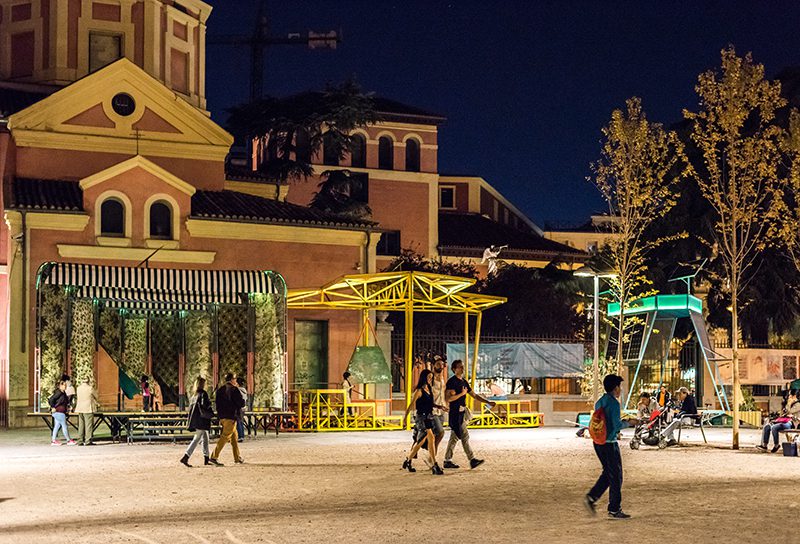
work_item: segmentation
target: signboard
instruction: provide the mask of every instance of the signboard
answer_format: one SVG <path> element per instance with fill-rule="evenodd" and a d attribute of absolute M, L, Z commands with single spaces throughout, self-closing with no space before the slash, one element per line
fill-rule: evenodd
<path fill-rule="evenodd" d="M 778 349 L 755 349 L 747 348 L 739 350 L 739 377 L 742 384 L 751 385 L 783 385 L 798 378 L 798 361 L 800 357 L 800 350 Z M 732 360 L 718 361 L 721 378 L 724 384 L 728 385 L 732 384 Z M 732 358 L 732 350 L 727 347 L 715 350 L 727 359 Z"/>

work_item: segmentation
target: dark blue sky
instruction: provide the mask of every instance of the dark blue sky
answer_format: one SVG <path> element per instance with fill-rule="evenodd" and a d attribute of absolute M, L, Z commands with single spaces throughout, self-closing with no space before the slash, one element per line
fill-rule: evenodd
<path fill-rule="evenodd" d="M 483 176 L 539 224 L 547 220 L 582 221 L 592 212 L 604 210 L 604 204 L 586 178 L 590 163 L 599 156 L 601 129 L 613 111 L 632 95 L 640 96 L 650 118 L 667 124 L 680 119 L 682 108 L 697 105 L 693 88 L 699 72 L 719 64 L 719 50 L 731 42 L 741 54 L 750 50 L 771 77 L 785 66 L 800 65 L 800 6 L 794 2 L 713 1 L 658 2 L 472 1 L 407 0 L 400 2 L 377 0 L 274 0 L 268 3 L 272 34 L 282 35 L 292 31 L 342 29 L 344 40 L 337 50 L 310 51 L 302 47 L 273 47 L 266 53 L 265 94 L 283 95 L 319 87 L 355 76 L 364 89 L 443 114 L 449 119 L 439 132 L 439 172 Z M 208 45 L 207 96 L 215 120 L 223 121 L 225 108 L 248 99 L 249 52 L 243 49 Z M 253 0 L 209 0 L 215 7 L 208 24 L 208 35 L 251 32 L 257 3 Z"/>

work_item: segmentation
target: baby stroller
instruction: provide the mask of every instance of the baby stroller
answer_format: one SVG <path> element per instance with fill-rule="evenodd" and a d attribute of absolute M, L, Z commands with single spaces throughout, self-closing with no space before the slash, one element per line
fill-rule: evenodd
<path fill-rule="evenodd" d="M 634 429 L 634 435 L 630 442 L 631 449 L 638 450 L 642 442 L 649 446 L 658 446 L 659 450 L 667 447 L 667 440 L 663 430 L 668 426 L 672 406 L 669 402 L 666 407 L 657 406 L 651 413 L 649 419 L 640 421 Z"/>

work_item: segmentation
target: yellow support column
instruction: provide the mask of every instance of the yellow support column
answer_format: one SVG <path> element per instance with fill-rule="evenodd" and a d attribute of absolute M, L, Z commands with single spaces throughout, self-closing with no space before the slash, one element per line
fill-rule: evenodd
<path fill-rule="evenodd" d="M 405 404 L 407 408 L 412 396 L 413 364 L 413 309 L 412 302 L 407 302 L 405 312 L 405 340 L 406 370 L 405 374 L 406 388 L 406 399 Z M 403 428 L 409 429 L 408 418 L 403 423 Z"/>
<path fill-rule="evenodd" d="M 477 365 L 479 348 L 480 337 L 482 321 L 482 312 L 479 312 L 477 315 L 475 335 L 475 340 L 474 351 L 472 361 L 471 373 L 470 380 L 470 387 L 474 390 Z M 470 402 L 472 399 L 470 396 Z"/>

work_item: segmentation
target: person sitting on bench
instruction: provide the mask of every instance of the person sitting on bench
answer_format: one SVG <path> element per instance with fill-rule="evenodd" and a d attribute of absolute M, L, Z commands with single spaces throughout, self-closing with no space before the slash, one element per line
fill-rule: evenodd
<path fill-rule="evenodd" d="M 767 451 L 769 443 L 769 436 L 772 435 L 773 439 L 773 447 L 770 451 L 775 454 L 780 448 L 780 442 L 779 435 L 780 431 L 785 430 L 792 429 L 800 418 L 800 403 L 798 400 L 796 390 L 791 390 L 787 398 L 783 401 L 781 410 L 778 417 L 774 418 L 766 423 L 762 430 L 762 440 L 761 444 L 757 445 L 757 449 Z"/>
<path fill-rule="evenodd" d="M 675 411 L 676 415 L 665 429 L 664 432 L 668 441 L 666 445 L 671 446 L 677 445 L 677 442 L 674 438 L 674 429 L 683 422 L 690 423 L 694 418 L 686 416 L 696 416 L 698 413 L 696 403 L 694 398 L 686 387 L 681 387 L 678 391 L 678 395 L 680 402 L 680 408 Z"/>

